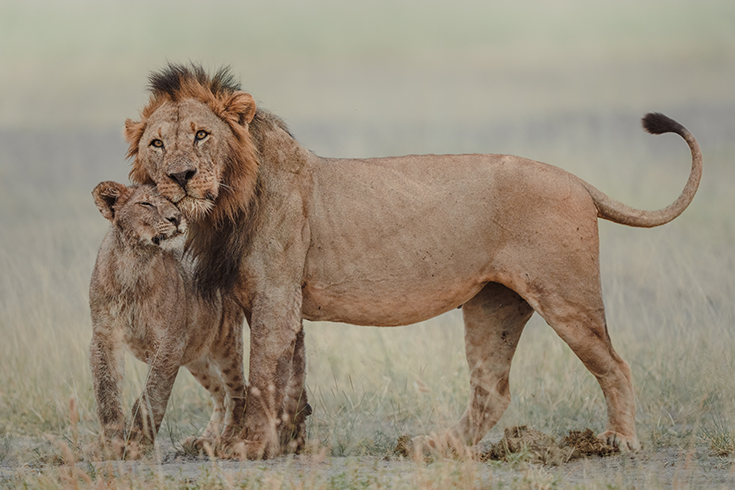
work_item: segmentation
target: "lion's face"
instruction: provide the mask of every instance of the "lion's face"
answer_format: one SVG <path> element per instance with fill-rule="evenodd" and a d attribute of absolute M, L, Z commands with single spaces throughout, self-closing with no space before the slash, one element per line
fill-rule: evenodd
<path fill-rule="evenodd" d="M 239 210 L 246 208 L 253 193 L 258 162 L 248 131 L 248 126 L 257 112 L 255 103 L 250 95 L 238 90 L 230 90 L 199 79 L 195 74 L 173 72 L 160 88 L 154 89 L 152 98 L 142 112 L 142 121 L 127 120 L 125 124 L 125 138 L 131 144 L 127 155 L 136 157 L 130 176 L 135 183 L 155 184 L 163 196 L 175 203 L 191 223 L 206 219 L 218 222 L 226 218 L 233 219 Z"/>
<path fill-rule="evenodd" d="M 219 193 L 224 171 L 224 161 L 228 151 L 228 141 L 233 138 L 231 128 L 212 112 L 206 104 L 193 99 L 187 99 L 177 102 L 167 102 L 160 107 L 150 116 L 138 145 L 138 160 L 163 195 L 177 205 L 188 219 L 199 220 L 211 210 Z"/>

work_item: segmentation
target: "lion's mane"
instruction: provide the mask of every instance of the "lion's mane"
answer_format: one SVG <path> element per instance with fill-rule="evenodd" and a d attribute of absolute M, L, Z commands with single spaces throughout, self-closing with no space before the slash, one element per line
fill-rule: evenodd
<path fill-rule="evenodd" d="M 212 297 L 215 292 L 232 290 L 239 275 L 240 261 L 258 224 L 258 204 L 261 187 L 258 178 L 260 159 L 259 149 L 263 134 L 277 127 L 288 132 L 286 125 L 279 117 L 259 108 L 249 124 L 236 115 L 243 113 L 230 102 L 237 99 L 233 96 L 242 89 L 227 67 L 223 67 L 210 76 L 197 64 L 184 65 L 170 64 L 163 69 L 149 76 L 150 99 L 141 112 L 139 122 L 126 121 L 125 137 L 130 145 L 126 156 L 133 159 L 130 180 L 142 184 L 154 184 L 138 157 L 138 149 L 149 117 L 167 101 L 175 102 L 185 98 L 193 98 L 207 105 L 217 116 L 228 124 L 232 133 L 226 157 L 219 163 L 224 169 L 217 204 L 205 218 L 191 223 L 186 250 L 196 259 L 195 280 L 198 289 L 207 297 Z"/>

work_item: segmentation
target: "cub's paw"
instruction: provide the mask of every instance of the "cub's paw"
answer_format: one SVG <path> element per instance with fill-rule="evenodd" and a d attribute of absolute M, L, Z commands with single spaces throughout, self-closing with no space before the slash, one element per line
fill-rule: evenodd
<path fill-rule="evenodd" d="M 214 456 L 216 450 L 220 444 L 217 437 L 211 436 L 203 436 L 193 436 L 184 440 L 182 444 L 183 449 L 187 454 L 196 455 L 209 455 L 210 457 Z"/>
<path fill-rule="evenodd" d="M 120 437 L 109 441 L 99 442 L 93 443 L 86 447 L 84 451 L 92 461 L 119 460 L 133 460 L 142 459 L 145 455 L 147 448 L 135 441 L 126 441 Z"/>
<path fill-rule="evenodd" d="M 621 453 L 627 453 L 636 452 L 641 449 L 641 445 L 636 436 L 635 435 L 629 436 L 623 435 L 622 433 L 611 430 L 608 430 L 596 436 L 603 442 L 620 450 Z"/>

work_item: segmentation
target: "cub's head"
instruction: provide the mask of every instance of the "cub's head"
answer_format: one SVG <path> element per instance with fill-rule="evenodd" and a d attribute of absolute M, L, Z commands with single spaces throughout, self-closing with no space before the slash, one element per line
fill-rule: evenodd
<path fill-rule="evenodd" d="M 127 245 L 137 247 L 159 247 L 165 250 L 183 250 L 187 227 L 186 221 L 177 207 L 161 195 L 154 186 L 146 185 L 128 187 L 119 183 L 106 181 L 97 185 L 92 193 L 96 205 L 102 215 L 112 223 L 117 233 L 120 233 Z"/>
<path fill-rule="evenodd" d="M 129 146 L 127 156 L 134 159 L 130 176 L 132 181 L 141 184 L 155 184 L 160 193 L 175 204 L 192 223 L 206 219 L 217 225 L 226 219 L 234 222 L 240 210 L 246 210 L 254 194 L 257 176 L 258 159 L 247 128 L 256 114 L 256 105 L 252 97 L 240 89 L 227 68 L 221 69 L 211 77 L 198 65 L 170 65 L 149 77 L 151 97 L 140 115 L 140 121 L 126 120 L 124 134 Z"/>

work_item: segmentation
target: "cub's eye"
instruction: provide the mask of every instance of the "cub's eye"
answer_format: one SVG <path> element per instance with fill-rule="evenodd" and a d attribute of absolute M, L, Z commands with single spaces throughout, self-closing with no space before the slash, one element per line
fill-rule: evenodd
<path fill-rule="evenodd" d="M 151 203 L 147 202 L 140 202 L 139 204 L 142 206 L 152 208 L 154 207 Z"/>
<path fill-rule="evenodd" d="M 161 139 L 155 139 L 151 141 L 150 145 L 157 148 L 163 148 L 164 145 Z"/>
<path fill-rule="evenodd" d="M 200 130 L 196 132 L 195 137 L 196 141 L 200 141 L 206 138 L 209 134 L 209 133 L 203 130 Z"/>

